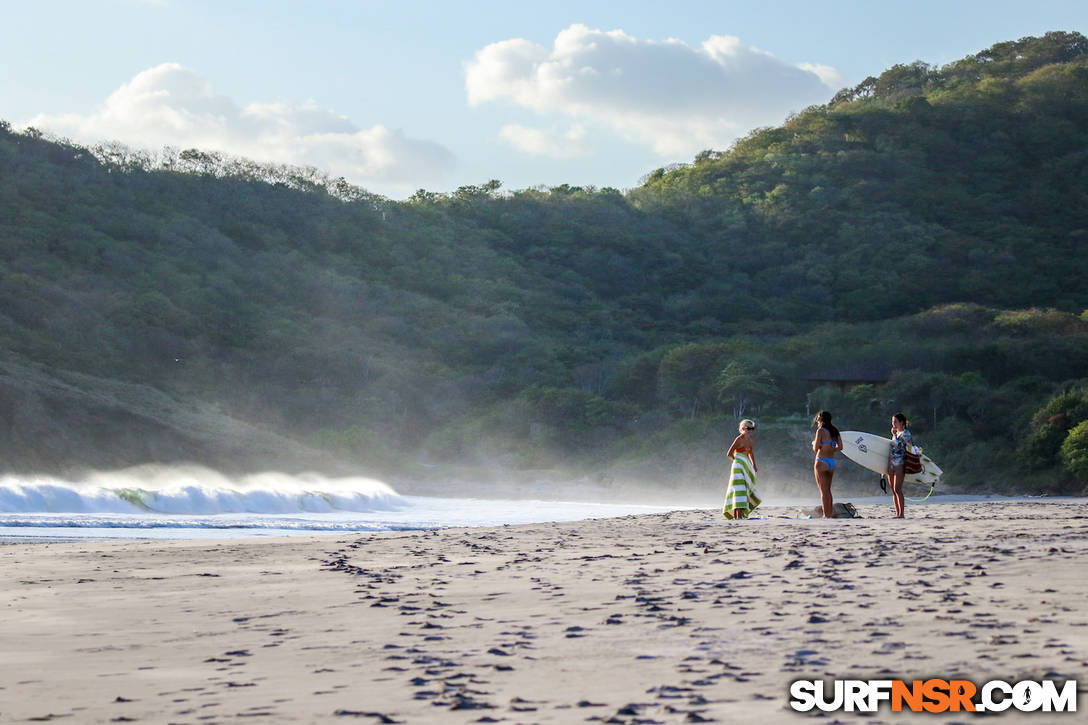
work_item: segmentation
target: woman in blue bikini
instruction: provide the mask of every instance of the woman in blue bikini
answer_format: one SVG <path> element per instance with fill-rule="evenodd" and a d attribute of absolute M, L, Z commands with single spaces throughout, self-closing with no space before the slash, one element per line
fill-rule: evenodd
<path fill-rule="evenodd" d="M 818 427 L 812 445 L 816 457 L 814 463 L 814 471 L 817 485 L 820 492 L 824 518 L 834 518 L 834 511 L 831 487 L 835 464 L 835 450 L 842 450 L 842 440 L 839 430 L 831 423 L 833 414 L 823 409 L 815 417 L 813 423 Z"/>

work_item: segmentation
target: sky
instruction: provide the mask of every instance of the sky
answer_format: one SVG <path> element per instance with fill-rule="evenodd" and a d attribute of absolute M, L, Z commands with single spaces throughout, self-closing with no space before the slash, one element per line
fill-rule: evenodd
<path fill-rule="evenodd" d="M 658 166 L 689 161 L 703 149 L 723 150 L 756 127 L 779 125 L 789 116 L 898 63 L 944 65 L 1000 42 L 1057 30 L 1088 33 L 1088 3 L 1083 0 L 868 0 L 627 0 L 549 0 L 543 3 L 482 0 L 0 0 L 0 120 L 86 145 L 116 141 L 136 149 L 200 148 L 265 162 L 310 166 L 392 199 L 405 199 L 418 189 L 441 192 L 497 179 L 509 190 L 564 184 L 628 189 Z"/>

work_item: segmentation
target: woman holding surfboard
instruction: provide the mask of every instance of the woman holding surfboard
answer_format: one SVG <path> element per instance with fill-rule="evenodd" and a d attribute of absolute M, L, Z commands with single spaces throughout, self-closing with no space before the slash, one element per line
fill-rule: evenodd
<path fill-rule="evenodd" d="M 891 435 L 892 441 L 888 467 L 888 477 L 890 482 L 895 510 L 895 518 L 904 518 L 905 504 L 903 485 L 905 473 L 904 468 L 904 455 L 913 445 L 912 435 L 907 428 L 907 419 L 903 413 L 897 412 L 891 417 Z"/>
<path fill-rule="evenodd" d="M 834 508 L 831 487 L 835 466 L 835 450 L 841 451 L 843 447 L 840 431 L 832 423 L 832 413 L 822 409 L 815 417 L 813 423 L 818 427 L 812 445 L 816 457 L 814 463 L 814 471 L 817 485 L 821 495 L 821 502 L 824 518 L 834 518 Z"/>

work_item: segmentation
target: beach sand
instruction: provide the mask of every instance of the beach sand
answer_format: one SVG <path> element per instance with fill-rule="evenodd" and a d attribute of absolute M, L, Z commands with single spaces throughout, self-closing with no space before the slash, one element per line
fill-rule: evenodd
<path fill-rule="evenodd" d="M 0 546 L 3 615 L 0 619 L 0 722 L 143 723 L 283 722 L 442 723 L 778 723 L 815 717 L 790 711 L 788 687 L 795 678 L 1079 680 L 1078 710 L 1088 706 L 1088 504 L 1062 500 L 909 506 L 907 520 L 891 520 L 891 506 L 860 506 L 863 520 L 804 519 L 800 508 L 767 508 L 761 520 L 725 521 L 717 511 L 699 510 L 567 523 L 261 540 L 18 543 Z M 822 721 L 966 723 L 977 715 L 890 713 L 886 708 L 875 715 L 832 713 Z M 1002 721 L 1073 722 L 1083 715 L 1024 715 L 1009 710 Z"/>

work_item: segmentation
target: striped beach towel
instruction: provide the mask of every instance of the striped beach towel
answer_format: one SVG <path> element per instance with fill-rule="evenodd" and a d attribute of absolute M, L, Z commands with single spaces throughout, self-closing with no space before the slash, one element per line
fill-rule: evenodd
<path fill-rule="evenodd" d="M 741 518 L 745 518 L 756 508 L 760 505 L 761 501 L 754 489 L 756 476 L 754 466 L 750 456 L 744 452 L 735 452 L 730 473 L 730 478 L 726 493 L 723 515 L 729 518 L 733 518 L 733 512 L 737 510 L 742 511 Z"/>

